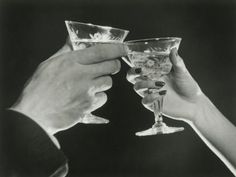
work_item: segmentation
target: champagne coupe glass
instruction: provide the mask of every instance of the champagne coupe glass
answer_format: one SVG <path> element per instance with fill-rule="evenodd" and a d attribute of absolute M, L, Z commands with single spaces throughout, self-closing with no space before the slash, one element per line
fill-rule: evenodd
<path fill-rule="evenodd" d="M 178 49 L 182 38 L 172 37 L 164 37 L 162 38 L 156 38 L 144 39 L 129 41 L 125 42 L 127 49 L 128 56 L 126 58 L 126 62 L 132 67 L 142 68 L 142 76 L 155 81 L 161 80 L 163 76 L 169 73 L 172 67 L 172 65 L 169 59 L 169 56 L 171 49 L 176 48 Z M 152 127 L 146 130 L 136 133 L 137 136 L 144 136 L 160 134 L 165 134 L 174 133 L 185 129 L 182 127 L 170 127 L 166 125 L 163 121 L 162 111 L 163 109 L 163 101 L 164 97 L 167 92 L 166 90 L 158 91 L 152 88 L 148 89 L 148 93 L 159 93 L 158 98 L 154 101 L 153 105 L 153 109 L 155 118 L 155 122 Z"/>
<path fill-rule="evenodd" d="M 129 32 L 129 31 L 121 29 L 111 27 L 107 26 L 94 25 L 89 23 L 84 23 L 72 21 L 65 21 L 70 40 L 72 44 L 73 50 L 82 50 L 86 48 L 91 47 L 97 44 L 112 43 L 122 43 L 126 37 Z M 93 115 L 89 113 L 84 116 L 84 117 L 80 119 L 80 123 L 91 124 L 104 124 L 109 122 L 109 120 Z"/>

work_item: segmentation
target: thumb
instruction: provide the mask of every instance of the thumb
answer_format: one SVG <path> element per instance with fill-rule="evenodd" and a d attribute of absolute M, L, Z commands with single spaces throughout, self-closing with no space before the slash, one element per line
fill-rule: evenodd
<path fill-rule="evenodd" d="M 56 53 L 60 54 L 58 55 L 69 52 L 73 50 L 71 41 L 69 37 L 67 37 L 66 42 L 62 48 Z"/>
<path fill-rule="evenodd" d="M 55 54 L 50 57 L 51 58 L 53 58 L 65 53 L 69 52 L 73 50 L 72 48 L 72 44 L 69 38 L 70 37 L 67 37 L 66 42 L 62 48 L 58 50 Z"/>
<path fill-rule="evenodd" d="M 178 55 L 177 48 L 173 48 L 175 49 L 172 49 L 169 58 L 170 56 L 170 61 L 171 61 L 174 73 L 175 74 L 181 74 L 187 72 L 187 71 L 186 67 L 182 58 Z"/>
<path fill-rule="evenodd" d="M 73 50 L 72 43 L 69 36 L 67 36 L 66 42 L 64 46 L 65 48 L 65 46 L 70 49 L 71 52 Z"/>

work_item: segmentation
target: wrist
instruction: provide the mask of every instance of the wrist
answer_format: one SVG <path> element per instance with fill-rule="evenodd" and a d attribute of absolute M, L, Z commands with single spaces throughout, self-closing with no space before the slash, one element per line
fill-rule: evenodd
<path fill-rule="evenodd" d="M 21 100 L 19 101 L 17 101 L 14 105 L 9 108 L 9 110 L 10 110 L 21 113 L 22 114 L 29 118 L 35 122 L 46 132 L 47 132 L 48 135 L 53 136 L 54 133 L 52 132 L 50 127 L 42 121 L 47 118 L 42 119 L 41 117 L 42 117 L 41 113 L 35 109 L 35 108 L 31 106 L 26 106 L 29 105 L 35 105 L 33 104 L 23 104 L 25 103 Z"/>
<path fill-rule="evenodd" d="M 216 112 L 217 109 L 210 100 L 205 94 L 202 94 L 196 104 L 195 109 L 194 115 L 193 115 L 191 123 L 195 126 L 203 123 L 205 124 L 209 118 L 209 117 L 213 117 L 208 115 L 212 113 L 210 112 Z"/>
<path fill-rule="evenodd" d="M 31 117 L 27 115 L 23 112 L 18 109 L 16 108 L 18 107 L 11 107 L 6 110 L 10 110 L 10 111 L 18 113 L 29 119 L 30 119 L 34 122 L 40 127 L 41 127 L 42 130 L 48 135 L 52 142 L 56 145 L 58 149 L 60 149 L 60 145 L 56 137 L 52 134 L 47 131 L 47 129 L 45 129 L 45 127 L 41 125 Z"/>

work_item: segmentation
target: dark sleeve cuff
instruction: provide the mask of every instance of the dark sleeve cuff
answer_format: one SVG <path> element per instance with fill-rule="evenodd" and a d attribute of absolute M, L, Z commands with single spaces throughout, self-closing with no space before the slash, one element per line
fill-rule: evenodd
<path fill-rule="evenodd" d="M 29 118 L 15 111 L 8 110 L 3 113 L 1 124 L 2 134 L 2 150 L 5 156 L 6 162 L 6 168 L 8 168 L 10 173 L 16 173 L 17 176 L 28 176 L 32 177 L 37 176 L 50 176 L 54 174 L 59 169 L 66 169 L 60 174 L 66 173 L 69 168 L 62 168 L 65 166 L 67 167 L 67 161 L 62 151 L 58 149 L 47 134 L 39 125 Z"/>

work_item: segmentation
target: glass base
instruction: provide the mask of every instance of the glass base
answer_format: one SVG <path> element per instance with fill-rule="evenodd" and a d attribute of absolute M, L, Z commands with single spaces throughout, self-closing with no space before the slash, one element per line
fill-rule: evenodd
<path fill-rule="evenodd" d="M 79 122 L 77 123 L 90 124 L 105 124 L 109 123 L 109 120 L 106 119 L 101 117 L 96 116 L 90 113 L 91 114 L 86 114 L 84 117 L 80 118 Z"/>
<path fill-rule="evenodd" d="M 146 130 L 138 132 L 134 135 L 139 136 L 147 136 L 161 134 L 168 134 L 177 132 L 185 130 L 184 129 L 184 127 L 170 127 L 165 124 L 166 123 L 160 122 L 162 123 L 156 123 L 152 126 L 153 127 Z"/>

